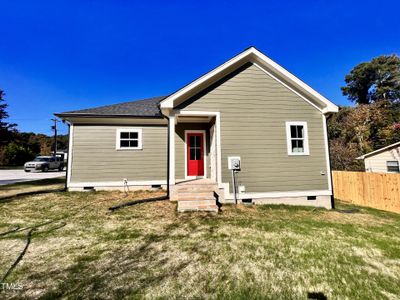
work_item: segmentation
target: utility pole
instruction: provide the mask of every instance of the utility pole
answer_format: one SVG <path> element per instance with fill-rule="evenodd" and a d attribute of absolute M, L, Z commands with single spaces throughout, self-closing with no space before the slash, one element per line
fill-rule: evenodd
<path fill-rule="evenodd" d="M 55 118 L 50 120 L 54 121 L 54 125 L 50 127 L 52 128 L 53 131 L 54 129 L 54 149 L 53 156 L 56 157 L 57 149 L 57 124 L 58 120 Z"/>

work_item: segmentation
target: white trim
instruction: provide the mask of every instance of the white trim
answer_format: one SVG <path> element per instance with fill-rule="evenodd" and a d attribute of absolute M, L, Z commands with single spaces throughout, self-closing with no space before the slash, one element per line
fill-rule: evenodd
<path fill-rule="evenodd" d="M 201 87 L 211 83 L 218 79 L 218 76 L 225 76 L 231 69 L 238 68 L 245 61 L 249 61 L 263 65 L 267 68 L 286 79 L 291 83 L 304 91 L 326 106 L 324 109 L 325 113 L 338 111 L 338 107 L 292 74 L 253 47 L 250 48 L 242 52 L 236 56 L 187 85 L 160 102 L 160 108 L 168 108 L 172 109 L 175 105 L 175 100 L 181 98 L 190 93 L 193 89 Z"/>
<path fill-rule="evenodd" d="M 96 125 L 113 125 L 118 126 L 125 125 L 129 126 L 158 125 L 162 125 L 167 126 L 167 122 L 166 119 L 154 118 L 143 118 L 135 117 L 137 118 L 132 117 L 132 118 L 120 116 L 110 117 L 79 117 L 78 115 L 73 117 L 62 117 L 62 119 L 67 121 L 71 123 L 79 124 L 79 125 L 83 124 Z"/>
<path fill-rule="evenodd" d="M 222 154 L 221 147 L 221 119 L 220 112 L 197 111 L 179 111 L 178 110 L 177 115 L 192 116 L 215 116 L 216 120 L 215 124 L 216 128 L 215 127 L 217 137 L 216 135 L 217 144 L 216 142 L 217 151 L 217 155 L 216 160 L 217 164 L 216 169 L 217 167 L 217 182 L 220 188 L 222 185 L 222 163 L 221 159 L 222 157 L 221 152 Z"/>
<path fill-rule="evenodd" d="M 116 131 L 116 150 L 121 151 L 130 151 L 141 150 L 143 149 L 142 144 L 142 128 L 131 128 L 125 127 L 123 128 L 117 128 Z M 138 146 L 136 147 L 121 147 L 120 144 L 120 133 L 123 132 L 134 132 L 138 133 L 138 137 L 137 142 L 138 140 Z"/>
<path fill-rule="evenodd" d="M 206 152 L 207 147 L 206 138 L 206 130 L 184 130 L 184 145 L 185 169 L 185 179 L 205 178 L 207 178 L 207 171 Z M 187 134 L 190 133 L 202 133 L 203 135 L 203 148 L 204 174 L 203 176 L 189 176 L 187 175 L 188 171 L 187 166 Z"/>
<path fill-rule="evenodd" d="M 68 159 L 67 174 L 67 187 L 71 186 L 70 185 L 72 172 L 72 161 L 73 155 L 72 157 L 73 145 L 73 138 L 74 126 L 71 122 L 70 124 L 69 131 L 69 141 L 68 156 L 67 161 Z"/>
<path fill-rule="evenodd" d="M 306 191 L 298 191 L 276 192 L 272 192 L 240 193 L 237 194 L 238 199 L 248 199 L 269 198 L 276 198 L 295 197 L 318 196 L 332 196 L 332 190 L 308 190 Z M 228 191 L 230 187 L 229 183 L 223 183 L 222 185 L 224 189 L 224 199 L 229 200 L 234 200 L 234 195 Z"/>
<path fill-rule="evenodd" d="M 170 171 L 169 178 L 169 185 L 174 185 L 176 180 L 175 175 L 175 125 L 175 121 L 176 117 L 174 115 L 170 115 L 172 116 L 169 116 L 169 129 L 168 127 L 169 133 L 169 141 L 170 145 L 169 160 L 169 173 Z"/>
<path fill-rule="evenodd" d="M 308 134 L 308 129 L 307 122 L 301 121 L 286 121 L 286 132 L 287 148 L 287 152 L 289 156 L 301 156 L 310 155 L 309 147 Z M 292 126 L 303 126 L 304 132 L 303 142 L 304 152 L 292 152 L 291 141 L 292 140 L 290 127 Z"/>
<path fill-rule="evenodd" d="M 120 181 L 107 181 L 99 182 L 101 181 L 91 182 L 71 182 L 68 187 L 71 188 L 95 187 L 123 187 L 124 185 L 124 181 L 122 180 Z M 167 184 L 166 180 L 161 180 L 139 181 L 129 181 L 128 179 L 127 185 L 130 186 L 142 186 L 161 185 L 165 185 Z"/>
<path fill-rule="evenodd" d="M 323 128 L 324 134 L 324 144 L 325 148 L 326 164 L 327 171 L 328 187 L 329 191 L 332 191 L 331 171 L 330 166 L 330 157 L 328 140 L 327 131 L 326 116 L 324 115 L 322 115 Z"/>
<path fill-rule="evenodd" d="M 392 144 L 382 148 L 376 150 L 368 153 L 356 158 L 357 159 L 364 159 L 378 153 L 389 149 L 393 147 L 400 146 L 400 142 L 396 142 Z"/>
<path fill-rule="evenodd" d="M 209 164 L 210 166 L 210 179 L 216 182 L 217 182 L 217 156 L 216 151 L 217 153 L 216 144 L 216 128 L 215 124 L 210 127 L 209 131 L 210 141 L 210 150 L 209 154 L 210 160 Z"/>
<path fill-rule="evenodd" d="M 256 63 L 254 63 L 255 66 L 278 82 L 304 100 L 318 110 L 318 111 L 323 112 L 323 109 L 320 108 L 313 103 L 308 99 L 299 93 L 279 79 L 265 69 L 260 66 Z"/>
<path fill-rule="evenodd" d="M 282 67 L 262 53 L 256 49 L 254 47 L 254 51 L 257 57 L 258 55 L 267 65 L 271 66 L 273 70 L 275 70 L 307 92 L 313 96 L 326 105 L 326 108 L 325 108 L 327 112 L 338 112 L 338 107 L 333 103 L 313 89 L 298 78 Z"/>

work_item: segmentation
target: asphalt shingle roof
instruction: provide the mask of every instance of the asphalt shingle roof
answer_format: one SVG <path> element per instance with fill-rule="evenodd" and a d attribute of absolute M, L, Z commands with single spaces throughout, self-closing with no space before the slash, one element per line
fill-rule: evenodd
<path fill-rule="evenodd" d="M 161 96 L 157 97 L 150 98 L 127 102 L 115 104 L 86 109 L 70 111 L 57 114 L 55 115 L 62 116 L 74 116 L 72 115 L 81 116 L 124 116 L 151 117 L 163 117 L 159 108 L 159 103 L 168 96 Z"/>

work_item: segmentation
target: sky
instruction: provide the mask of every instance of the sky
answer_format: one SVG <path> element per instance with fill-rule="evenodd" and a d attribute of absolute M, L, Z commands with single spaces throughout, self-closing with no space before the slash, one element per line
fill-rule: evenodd
<path fill-rule="evenodd" d="M 254 46 L 336 104 L 343 105 L 351 104 L 341 93 L 340 87 L 344 85 L 344 77 L 355 65 L 382 54 L 400 54 L 400 23 L 398 17 L 400 1 L 249 1 L 167 1 L 102 0 L 92 1 L 40 1 L 10 1 L 0 0 L 0 89 L 4 90 L 10 116 L 9 121 L 17 123 L 20 131 L 51 134 L 51 120 L 53 113 L 86 108 L 169 94 L 212 69 L 250 46 Z M 60 124 L 60 134 L 67 134 L 67 126 Z"/>

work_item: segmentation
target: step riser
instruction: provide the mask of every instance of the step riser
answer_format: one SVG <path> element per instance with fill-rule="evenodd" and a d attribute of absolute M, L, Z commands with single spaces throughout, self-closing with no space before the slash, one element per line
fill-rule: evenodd
<path fill-rule="evenodd" d="M 215 185 L 184 185 L 180 186 L 176 186 L 175 185 L 174 190 L 178 192 L 191 191 L 213 191 L 217 189 L 217 186 Z"/>
<path fill-rule="evenodd" d="M 211 199 L 215 199 L 214 194 L 215 193 L 180 193 L 176 194 L 177 201 L 184 200 L 198 200 Z"/>
<path fill-rule="evenodd" d="M 208 193 L 213 192 L 217 189 L 196 189 L 190 188 L 186 188 L 184 189 L 174 190 L 175 193 Z"/>
<path fill-rule="evenodd" d="M 208 206 L 198 207 L 193 209 L 179 208 L 178 206 L 178 212 L 185 212 L 196 211 L 213 212 L 217 213 L 218 212 L 218 208 L 215 204 L 215 206 Z"/>
<path fill-rule="evenodd" d="M 183 202 L 190 201 L 196 201 L 207 200 L 211 200 L 215 201 L 215 197 L 209 196 L 205 197 L 201 196 L 187 196 L 183 197 L 179 196 L 177 197 L 177 201 L 185 201 Z"/>
<path fill-rule="evenodd" d="M 190 207 L 192 208 L 205 205 L 216 205 L 216 201 L 214 200 L 206 200 L 192 201 L 188 200 L 190 201 L 179 201 L 178 203 L 178 207 Z"/>

